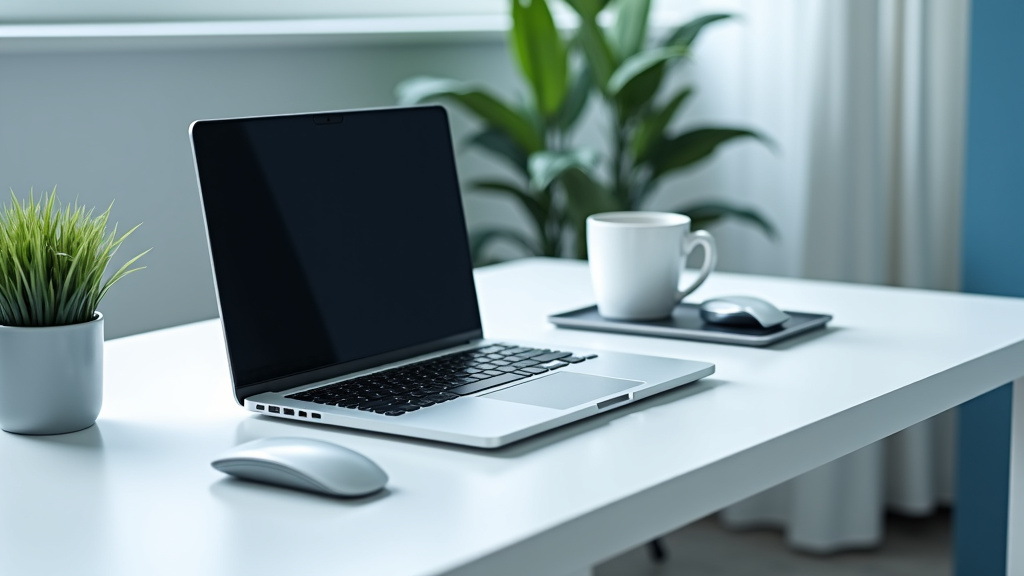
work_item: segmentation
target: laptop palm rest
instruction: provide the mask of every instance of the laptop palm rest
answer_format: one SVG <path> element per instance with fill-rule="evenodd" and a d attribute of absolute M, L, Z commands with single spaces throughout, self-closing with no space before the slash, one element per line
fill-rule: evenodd
<path fill-rule="evenodd" d="M 558 372 L 553 374 L 482 396 L 486 398 L 557 409 L 566 409 L 596 401 L 597 399 L 644 384 L 640 381 L 614 378 L 570 372 Z"/>

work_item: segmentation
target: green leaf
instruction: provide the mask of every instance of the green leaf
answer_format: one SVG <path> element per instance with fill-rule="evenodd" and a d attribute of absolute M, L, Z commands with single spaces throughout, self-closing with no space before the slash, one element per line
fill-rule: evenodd
<path fill-rule="evenodd" d="M 609 0 L 566 0 L 566 3 L 571 7 L 585 20 L 593 20 L 608 4 Z"/>
<path fill-rule="evenodd" d="M 601 184 L 586 170 L 579 167 L 572 167 L 561 174 L 558 179 L 565 187 L 568 198 L 568 212 L 575 217 L 584 219 L 588 216 L 595 213 L 624 210 L 626 208 L 618 203 L 610 191 Z"/>
<path fill-rule="evenodd" d="M 509 229 L 485 229 L 472 232 L 469 236 L 471 255 L 475 265 L 480 266 L 491 261 L 485 260 L 484 253 L 485 248 L 494 242 L 500 240 L 504 240 L 520 247 L 529 255 L 541 255 L 531 240 L 517 231 Z"/>
<path fill-rule="evenodd" d="M 507 160 L 524 175 L 528 175 L 527 166 L 528 153 L 512 139 L 506 132 L 493 128 L 488 128 L 474 135 L 466 142 L 470 145 L 479 146 Z"/>
<path fill-rule="evenodd" d="M 129 267 L 149 251 L 132 258 L 105 281 L 103 277 L 108 265 L 120 246 L 138 226 L 119 236 L 116 224 L 110 234 L 105 233 L 111 208 L 93 218 L 93 210 L 59 203 L 54 191 L 37 199 L 31 191 L 28 200 L 19 201 L 12 191 L 12 204 L 0 207 L 0 324 L 20 326 L 41 326 L 64 325 L 89 321 L 94 317 L 98 304 L 112 286 L 131 271 Z"/>
<path fill-rule="evenodd" d="M 689 47 L 694 41 L 705 26 L 711 23 L 722 20 L 734 17 L 729 14 L 711 14 L 699 17 L 679 27 L 669 36 L 664 45 L 669 46 Z"/>
<path fill-rule="evenodd" d="M 546 211 L 539 201 L 515 185 L 498 181 L 474 181 L 469 184 L 471 188 L 483 191 L 499 193 L 510 197 L 520 203 L 530 213 L 539 229 L 543 227 L 546 220 Z"/>
<path fill-rule="evenodd" d="M 395 89 L 400 104 L 405 105 L 419 104 L 429 100 L 445 98 L 453 100 L 478 116 L 488 125 L 505 132 L 520 146 L 530 153 L 544 148 L 544 140 L 534 124 L 497 98 L 473 84 L 455 80 L 430 77 L 414 77 L 401 82 Z"/>
<path fill-rule="evenodd" d="M 582 65 L 571 76 L 570 88 L 556 119 L 559 126 L 564 130 L 568 130 L 575 124 L 586 105 L 591 91 L 594 86 L 593 76 L 588 65 Z"/>
<path fill-rule="evenodd" d="M 634 84 L 640 76 L 649 71 L 658 68 L 668 61 L 680 58 L 689 52 L 685 47 L 671 47 L 654 48 L 635 54 L 624 61 L 615 71 L 608 82 L 608 93 L 618 99 L 622 97 L 624 93 L 632 89 Z"/>
<path fill-rule="evenodd" d="M 512 11 L 513 23 L 510 43 L 523 73 L 533 90 L 536 104 L 546 118 L 551 118 L 560 108 L 567 91 L 567 55 L 566 48 L 558 33 L 545 0 L 512 0 Z"/>
<path fill-rule="evenodd" d="M 599 156 L 595 151 L 587 149 L 566 151 L 543 151 L 532 154 L 529 159 L 528 163 L 531 187 L 535 190 L 544 190 L 565 172 L 572 168 L 591 169 L 599 163 Z"/>
<path fill-rule="evenodd" d="M 703 128 L 694 130 L 680 135 L 668 140 L 661 140 L 651 152 L 651 162 L 653 170 L 652 179 L 659 177 L 670 171 L 687 167 L 711 155 L 719 145 L 737 138 L 749 137 L 768 142 L 766 138 L 755 132 L 743 129 L 713 128 Z"/>
<path fill-rule="evenodd" d="M 610 40 L 619 59 L 623 60 L 639 52 L 643 46 L 647 36 L 647 27 L 650 5 L 650 0 L 616 0 L 615 20 L 611 30 Z"/>
<path fill-rule="evenodd" d="M 692 89 L 686 88 L 675 95 L 660 109 L 643 118 L 635 131 L 631 144 L 632 151 L 637 164 L 646 161 L 649 153 L 656 143 L 664 138 L 664 132 L 680 107 L 692 94 Z"/>
<path fill-rule="evenodd" d="M 586 171 L 575 166 L 563 172 L 559 178 L 566 192 L 568 201 L 568 222 L 573 231 L 576 247 L 576 257 L 585 259 L 587 255 L 586 244 L 586 218 L 592 214 L 626 209 L 616 201 L 612 193 L 604 187 Z"/>
<path fill-rule="evenodd" d="M 662 84 L 667 63 L 682 57 L 687 53 L 686 48 L 656 48 L 642 52 L 631 57 L 620 66 L 609 82 L 609 89 L 619 108 L 621 117 L 628 118 L 634 115 L 640 110 L 650 106 Z"/>
<path fill-rule="evenodd" d="M 593 75 L 594 80 L 601 91 L 607 94 L 610 79 L 618 66 L 618 62 L 608 43 L 603 30 L 595 20 L 583 18 L 577 32 L 577 41 L 582 48 Z"/>
<path fill-rule="evenodd" d="M 647 115 L 646 109 L 652 106 L 657 94 L 661 87 L 667 65 L 659 64 L 639 76 L 629 91 L 621 94 L 618 101 L 620 112 L 624 118 L 643 117 Z"/>
<path fill-rule="evenodd" d="M 761 229 L 769 238 L 774 238 L 778 235 L 773 225 L 757 212 L 751 209 L 738 207 L 730 204 L 718 202 L 711 202 L 684 206 L 672 211 L 690 216 L 694 229 L 703 229 L 720 219 L 729 217 L 738 219 L 754 225 Z"/>

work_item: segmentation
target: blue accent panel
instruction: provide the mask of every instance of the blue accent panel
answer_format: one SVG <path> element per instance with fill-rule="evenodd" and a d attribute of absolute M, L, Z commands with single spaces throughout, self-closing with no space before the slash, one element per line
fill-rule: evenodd
<path fill-rule="evenodd" d="M 954 574 L 961 576 L 1002 576 L 1006 574 L 1008 494 L 1012 385 L 1005 385 L 960 406 L 959 412 L 960 426 L 957 469 L 958 480 L 954 516 Z"/>
<path fill-rule="evenodd" d="M 1024 297 L 1024 266 L 1019 263 L 1020 248 L 1024 246 L 1024 34 L 1024 0 L 973 0 L 971 14 L 966 165 L 963 229 L 963 286 L 965 291 Z"/>
<path fill-rule="evenodd" d="M 1019 32 L 1024 26 L 1024 0 L 972 0 L 971 9 L 966 166 L 962 256 L 963 285 L 964 291 L 1024 297 L 1024 268 L 1017 260 L 1024 242 L 1024 36 Z M 1005 386 L 961 406 L 957 488 L 954 518 L 955 574 L 959 576 L 1003 576 L 1006 572 L 1007 513 L 1009 482 L 1011 386 Z"/>

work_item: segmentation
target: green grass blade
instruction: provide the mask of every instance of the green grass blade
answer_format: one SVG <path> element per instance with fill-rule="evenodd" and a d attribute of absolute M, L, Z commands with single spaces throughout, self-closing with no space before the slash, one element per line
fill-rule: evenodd
<path fill-rule="evenodd" d="M 27 199 L 19 200 L 12 189 L 10 204 L 0 207 L 0 323 L 5 325 L 26 326 L 61 325 L 89 321 L 94 317 L 96 307 L 112 285 L 129 273 L 143 268 L 133 266 L 148 250 L 126 262 L 104 283 L 103 276 L 114 254 L 137 226 L 118 236 L 116 223 L 110 233 L 106 232 L 113 203 L 97 216 L 92 208 L 61 203 L 54 190 L 37 198 L 31 190 Z"/>

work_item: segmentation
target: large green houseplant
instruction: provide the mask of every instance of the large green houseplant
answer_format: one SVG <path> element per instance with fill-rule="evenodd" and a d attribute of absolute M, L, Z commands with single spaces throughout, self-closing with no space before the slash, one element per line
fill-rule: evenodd
<path fill-rule="evenodd" d="M 528 254 L 585 257 L 585 218 L 595 212 L 643 209 L 652 193 L 665 178 L 710 156 L 721 144 L 739 138 L 765 139 L 756 132 L 741 128 L 707 127 L 678 131 L 673 122 L 693 93 L 691 87 L 672 89 L 665 80 L 669 70 L 683 62 L 694 40 L 707 25 L 730 17 L 721 13 L 700 17 L 675 29 L 656 41 L 651 38 L 649 23 L 650 0 L 566 0 L 579 17 L 579 25 L 567 40 L 557 30 L 546 0 L 512 0 L 512 25 L 510 42 L 515 60 L 531 92 L 523 102 L 513 104 L 472 82 L 419 76 L 402 82 L 395 91 L 401 104 L 416 104 L 438 99 L 455 103 L 481 120 L 483 129 L 470 138 L 470 143 L 498 156 L 514 169 L 514 177 L 469 182 L 470 189 L 507 195 L 517 201 L 530 216 L 535 228 L 530 236 L 507 227 L 477 231 L 470 240 L 476 263 L 487 262 L 486 249 L 496 239 L 518 244 Z M 675 210 L 691 216 L 697 229 L 724 217 L 738 217 L 772 233 L 771 225 L 757 212 L 721 202 L 710 203 L 681 200 Z M 583 110 L 592 98 L 598 98 L 612 119 L 605 154 L 572 140 Z M 601 26 L 605 11 L 611 13 L 610 26 Z"/>
<path fill-rule="evenodd" d="M 130 259 L 108 277 L 107 268 L 118 249 L 136 227 L 119 236 L 116 224 L 110 232 L 106 231 L 111 208 L 96 217 L 91 209 L 59 202 L 55 190 L 38 198 L 33 194 L 21 201 L 12 193 L 12 203 L 0 208 L 0 427 L 7 431 L 30 434 L 54 434 L 74 431 L 90 426 L 98 415 L 102 401 L 103 317 L 96 308 L 114 283 L 137 269 L 131 266 L 149 250 Z"/>

